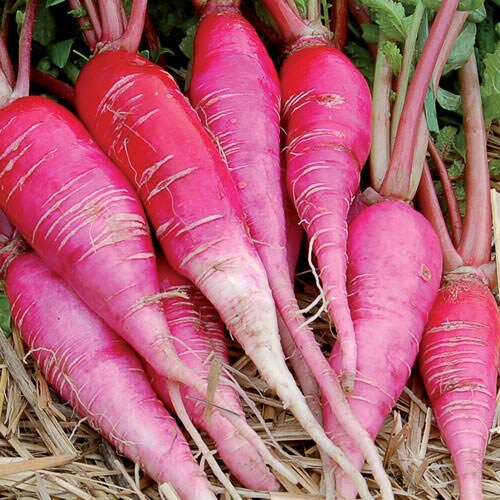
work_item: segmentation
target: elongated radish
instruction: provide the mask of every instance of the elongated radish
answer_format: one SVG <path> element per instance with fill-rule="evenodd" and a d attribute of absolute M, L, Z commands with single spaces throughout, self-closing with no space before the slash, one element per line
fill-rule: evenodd
<path fill-rule="evenodd" d="M 29 54 L 36 2 L 30 1 L 27 6 L 20 44 L 18 80 L 10 96 L 6 96 L 0 111 L 0 206 L 25 239 L 54 271 L 63 276 L 85 302 L 163 374 L 188 384 L 193 383 L 193 376 L 177 357 L 169 339 L 170 334 L 158 296 L 159 286 L 151 238 L 143 209 L 130 183 L 102 152 L 79 121 L 63 107 L 50 100 L 39 97 L 22 97 L 29 89 Z"/>
<path fill-rule="evenodd" d="M 366 126 L 371 116 L 371 98 L 368 86 L 362 75 L 342 53 L 330 45 L 324 32 L 319 27 L 306 25 L 284 2 L 263 1 L 264 5 L 274 17 L 288 50 L 280 75 L 283 104 L 283 123 L 286 133 L 286 148 L 288 189 L 315 253 L 330 316 L 335 325 L 344 355 L 342 374 L 345 390 L 352 391 L 356 368 L 356 347 L 352 322 L 348 306 L 345 281 L 346 259 L 346 219 L 350 204 L 359 187 L 360 171 L 368 156 L 370 145 L 370 128 Z"/>
<path fill-rule="evenodd" d="M 442 257 L 438 239 L 433 229 L 424 217 L 404 203 L 384 201 L 369 207 L 354 218 L 349 227 L 348 248 L 348 293 L 358 344 L 358 374 L 355 392 L 347 397 L 353 413 L 363 424 L 373 439 L 401 393 L 415 362 L 425 324 L 439 287 L 442 269 Z M 357 446 L 342 429 L 332 412 L 328 409 L 324 414 L 325 427 L 334 441 L 345 451 L 355 465 L 361 468 L 364 460 Z M 336 476 L 337 492 L 344 498 L 355 498 L 356 492 L 350 480 L 339 471 Z M 339 346 L 335 344 L 330 361 L 335 370 L 341 370 L 341 354 Z"/>
<path fill-rule="evenodd" d="M 256 365 L 264 379 L 296 417 L 312 438 L 347 471 L 353 472 L 353 477 L 365 498 L 369 496 L 366 481 L 350 465 L 332 444 L 310 411 L 286 365 L 279 339 L 274 302 L 264 269 L 247 234 L 237 194 L 219 152 L 193 110 L 188 104 L 170 75 L 140 56 L 120 50 L 99 52 L 83 69 L 76 84 L 75 104 L 79 115 L 103 149 L 136 186 L 167 258 L 175 270 L 190 279 L 215 306 L 227 327 Z M 275 460 L 261 443 L 252 441 L 269 463 L 274 462 L 273 467 L 286 471 L 281 463 Z M 132 13 L 137 12 L 139 3 L 134 2 Z M 241 419 L 236 418 L 234 423 L 241 426 Z M 138 25 L 131 20 L 128 27 Z"/>
<path fill-rule="evenodd" d="M 201 120 L 214 136 L 226 160 L 230 174 L 235 183 L 252 239 L 264 265 L 279 312 L 280 335 L 285 352 L 301 373 L 310 371 L 298 366 L 306 361 L 296 348 L 288 330 L 293 330 L 295 335 L 299 335 L 304 322 L 294 295 L 293 280 L 290 275 L 290 257 L 295 268 L 301 241 L 301 230 L 299 226 L 291 227 L 296 219 L 283 183 L 280 149 L 280 96 L 279 79 L 271 59 L 255 31 L 234 6 L 225 1 L 210 0 L 206 2 L 194 1 L 195 6 L 202 12 L 195 39 L 192 72 L 188 95 Z M 307 396 L 314 396 L 314 378 L 310 383 L 304 375 L 301 381 L 308 384 Z M 249 131 L 248 123 L 254 124 Z M 322 356 L 318 347 L 317 355 Z"/>
<path fill-rule="evenodd" d="M 230 362 L 223 326 L 214 308 L 193 284 L 173 271 L 163 258 L 158 256 L 158 268 L 161 290 L 168 295 L 163 301 L 168 322 L 171 329 L 176 350 L 184 363 L 205 380 L 208 380 L 211 364 L 218 363 L 224 367 Z M 213 412 L 208 419 L 205 415 L 206 406 L 195 391 L 182 387 L 181 392 L 186 409 L 194 424 L 207 432 L 215 442 L 219 454 L 230 470 L 244 486 L 253 490 L 276 491 L 280 486 L 269 472 L 254 447 L 247 441 L 234 431 L 231 425 L 218 414 Z M 237 392 L 221 378 L 217 386 L 217 391 L 222 392 L 227 403 L 226 409 L 244 417 L 244 413 Z M 154 388 L 164 402 L 171 408 L 170 396 L 164 377 L 158 376 L 149 365 L 148 370 Z M 176 295 L 183 294 L 184 298 Z"/>
<path fill-rule="evenodd" d="M 282 115 L 286 136 L 286 161 L 288 190 L 307 233 L 318 263 L 322 285 L 326 296 L 328 311 L 335 324 L 344 356 L 341 374 L 345 389 L 352 392 L 356 371 L 356 342 L 347 297 L 345 272 L 347 263 L 346 259 L 347 215 L 351 201 L 359 189 L 360 171 L 368 156 L 370 140 L 371 97 L 366 81 L 350 61 L 339 51 L 330 45 L 320 28 L 307 26 L 284 2 L 264 1 L 266 7 L 273 16 L 284 40 L 288 45 L 288 52 L 280 74 L 283 105 Z M 377 451 L 369 435 L 352 415 L 338 382 L 338 377 L 318 351 L 316 341 L 308 335 L 294 335 L 294 339 L 315 375 L 322 392 L 343 428 L 358 443 L 371 466 L 384 497 L 392 496 L 391 487 Z"/>
<path fill-rule="evenodd" d="M 13 320 L 46 379 L 71 406 L 122 453 L 138 464 L 158 483 L 169 482 L 183 499 L 215 499 L 205 475 L 194 460 L 188 445 L 175 421 L 154 394 L 140 360 L 130 347 L 90 310 L 85 306 L 63 279 L 55 274 L 32 252 L 16 257 L 9 265 L 6 276 L 6 293 L 11 304 Z"/>
<path fill-rule="evenodd" d="M 496 386 L 500 340 L 500 321 L 497 305 L 487 285 L 478 272 L 470 268 L 460 268 L 445 276 L 435 304 L 428 320 L 421 347 L 420 368 L 440 432 L 452 456 L 457 473 L 461 499 L 467 500 L 482 498 L 482 464 L 495 412 Z"/>

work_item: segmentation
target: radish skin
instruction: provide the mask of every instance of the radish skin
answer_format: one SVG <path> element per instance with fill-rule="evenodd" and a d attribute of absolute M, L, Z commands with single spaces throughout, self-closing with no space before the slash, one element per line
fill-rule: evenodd
<path fill-rule="evenodd" d="M 159 289 L 152 242 L 144 212 L 132 187 L 123 175 L 106 157 L 93 141 L 80 122 L 60 105 L 40 97 L 22 97 L 0 109 L 0 207 L 20 233 L 50 267 L 68 282 L 84 302 L 162 373 L 182 382 L 191 383 L 193 376 L 179 361 L 169 340 L 170 334 L 159 299 L 156 299 Z"/>
<path fill-rule="evenodd" d="M 245 229 L 241 207 L 236 192 L 223 161 L 212 140 L 168 73 L 138 55 L 118 50 L 98 54 L 83 68 L 76 85 L 75 103 L 79 115 L 103 149 L 136 186 L 166 257 L 176 272 L 190 279 L 215 306 L 226 326 L 255 364 L 264 380 L 296 417 L 311 437 L 352 476 L 364 498 L 370 497 L 365 479 L 355 471 L 329 439 L 310 411 L 286 365 L 279 339 L 275 307 L 265 272 Z M 287 471 L 258 440 L 252 440 L 263 458 L 283 473 Z M 248 426 L 241 426 L 241 418 L 232 419 L 244 433 Z M 196 197 L 192 196 L 196 185 Z"/>
<path fill-rule="evenodd" d="M 482 486 L 482 466 L 496 407 L 496 386 L 500 341 L 500 324 L 498 308 L 493 296 L 479 273 L 471 268 L 461 268 L 445 275 L 437 298 L 426 325 L 419 357 L 420 369 L 440 433 L 451 454 L 456 469 L 461 500 L 483 499 Z"/>
<path fill-rule="evenodd" d="M 326 296 L 329 315 L 335 324 L 344 356 L 342 375 L 346 390 L 352 390 L 356 367 L 356 346 L 345 286 L 346 261 L 347 215 L 349 207 L 359 187 L 360 171 L 368 156 L 370 144 L 371 100 L 367 83 L 359 72 L 341 52 L 331 47 L 319 45 L 303 48 L 292 53 L 285 61 L 281 70 L 281 84 L 283 104 L 283 125 L 287 131 L 286 144 L 288 189 L 307 234 L 317 260 L 322 284 Z"/>
<path fill-rule="evenodd" d="M 403 202 L 385 201 L 369 207 L 356 216 L 350 224 L 347 246 L 349 261 L 347 272 L 349 303 L 355 327 L 358 346 L 358 373 L 354 392 L 348 398 L 352 412 L 374 439 L 401 393 L 409 377 L 416 358 L 427 317 L 438 292 L 442 269 L 442 254 L 439 241 L 429 222 L 421 215 Z M 352 462 L 361 470 L 364 460 L 357 446 L 344 432 L 328 406 L 324 405 L 324 418 L 325 428 L 335 443 L 342 448 Z M 356 490 L 351 481 L 338 469 L 336 475 L 337 492 L 343 499 L 356 498 Z M 342 352 L 336 343 L 333 349 L 330 361 L 332 368 L 340 374 Z"/>
<path fill-rule="evenodd" d="M 229 365 L 229 354 L 225 339 L 224 328 L 214 308 L 193 284 L 173 271 L 163 258 L 157 258 L 161 292 L 173 295 L 163 300 L 166 317 L 172 332 L 174 345 L 181 360 L 207 382 L 211 361 L 219 362 L 223 367 Z M 206 431 L 215 442 L 219 455 L 242 485 L 252 490 L 276 491 L 280 488 L 276 480 L 270 473 L 253 446 L 238 434 L 230 424 L 217 413 L 212 412 L 210 422 L 204 417 L 205 405 L 200 399 L 200 395 L 191 389 L 182 386 L 180 390 L 184 405 L 191 419 L 196 426 Z M 227 403 L 226 408 L 244 418 L 244 413 L 237 392 L 221 380 L 216 389 L 222 392 Z M 155 373 L 149 365 L 147 369 L 153 386 L 160 398 L 168 407 L 172 408 L 171 398 L 164 378 Z M 174 296 L 182 293 L 185 297 Z"/>
<path fill-rule="evenodd" d="M 47 380 L 65 400 L 69 402 L 79 415 L 88 419 L 88 423 L 114 445 L 119 452 L 138 464 L 158 483 L 170 482 L 183 500 L 215 499 L 207 479 L 194 460 L 188 445 L 174 419 L 165 409 L 152 390 L 139 358 L 130 347 L 81 302 L 68 285 L 48 268 L 33 252 L 16 258 L 8 268 L 6 278 L 6 291 L 12 310 L 13 320 Z"/>

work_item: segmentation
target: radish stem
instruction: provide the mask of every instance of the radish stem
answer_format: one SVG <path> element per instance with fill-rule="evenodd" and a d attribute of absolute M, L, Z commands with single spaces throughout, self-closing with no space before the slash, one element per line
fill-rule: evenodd
<path fill-rule="evenodd" d="M 370 174 L 372 186 L 379 191 L 387 171 L 390 161 L 390 137 L 389 133 L 390 127 L 390 96 L 393 71 L 385 56 L 380 48 L 387 39 L 380 29 L 379 36 L 379 49 L 377 52 L 373 89 L 372 141 L 372 147 L 370 153 Z"/>
<path fill-rule="evenodd" d="M 458 246 L 461 238 L 462 228 L 462 221 L 457 200 L 447 168 L 439 152 L 432 139 L 429 136 L 428 148 L 432 159 L 436 167 L 443 189 L 451 224 L 452 237 L 454 245 Z"/>
<path fill-rule="evenodd" d="M 391 135 L 391 146 L 393 147 L 407 92 L 411 69 L 414 57 L 417 37 L 419 29 L 425 10 L 422 0 L 418 0 L 416 6 L 413 16 L 413 20 L 409 34 L 405 41 L 401 70 L 401 72 L 397 81 L 396 96 L 392 112 Z"/>
<path fill-rule="evenodd" d="M 464 124 L 466 143 L 466 211 L 462 238 L 458 250 L 467 265 L 479 266 L 490 261 L 491 251 L 491 231 L 492 219 L 489 188 L 489 175 L 487 149 L 487 139 L 483 115 L 479 81 L 474 51 L 467 62 L 459 71 L 459 76 L 464 116 Z"/>
<path fill-rule="evenodd" d="M 417 199 L 419 204 L 419 208 L 422 213 L 431 223 L 439 238 L 443 252 L 444 262 L 444 271 L 451 271 L 463 265 L 464 263 L 462 258 L 456 250 L 450 237 L 446 223 L 442 214 L 441 209 L 434 187 L 429 167 L 427 163 L 425 163 L 417 193 Z"/>
<path fill-rule="evenodd" d="M 134 0 L 132 6 L 131 12 L 127 27 L 124 34 L 118 41 L 121 48 L 130 52 L 135 52 L 138 50 L 144 27 L 147 4 L 147 0 Z"/>
<path fill-rule="evenodd" d="M 348 0 L 336 0 L 333 7 L 332 14 L 331 30 L 333 31 L 334 35 L 334 43 L 336 47 L 340 50 L 344 50 L 347 38 L 348 24 Z"/>
<path fill-rule="evenodd" d="M 19 49 L 19 64 L 16 84 L 12 93 L 12 97 L 15 98 L 29 95 L 30 69 L 30 62 L 31 48 L 36 11 L 38 3 L 38 0 L 29 0 L 27 3 L 20 40 Z"/>
<path fill-rule="evenodd" d="M 417 137 L 415 126 L 422 111 L 424 101 L 431 79 L 433 70 L 443 43 L 445 39 L 453 18 L 453 14 L 458 6 L 459 0 L 443 0 L 435 19 L 423 51 L 416 68 L 401 115 L 389 169 L 380 191 L 383 196 L 404 200 L 409 200 L 411 191 L 410 180 Z"/>

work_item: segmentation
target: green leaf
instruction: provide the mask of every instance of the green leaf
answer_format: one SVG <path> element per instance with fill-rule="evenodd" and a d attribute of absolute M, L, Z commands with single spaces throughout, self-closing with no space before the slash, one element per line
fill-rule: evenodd
<path fill-rule="evenodd" d="M 487 15 L 486 9 L 484 5 L 484 4 L 477 9 L 473 11 L 471 11 L 467 19 L 467 21 L 475 23 L 479 23 L 484 21 L 486 19 Z"/>
<path fill-rule="evenodd" d="M 398 46 L 394 43 L 390 41 L 386 41 L 382 47 L 382 51 L 388 62 L 391 66 L 395 75 L 398 76 L 401 70 L 402 60 L 402 55 Z"/>
<path fill-rule="evenodd" d="M 347 42 L 345 49 L 345 54 L 350 58 L 353 63 L 360 71 L 366 79 L 371 87 L 373 86 L 375 64 L 374 60 L 369 51 L 365 48 L 358 45 L 353 42 Z"/>
<path fill-rule="evenodd" d="M 460 95 L 455 94 L 441 87 L 438 87 L 437 97 L 437 101 L 442 108 L 449 111 L 459 111 L 461 103 L 461 99 Z"/>
<path fill-rule="evenodd" d="M 43 46 L 47 46 L 55 40 L 56 32 L 56 21 L 52 13 L 45 5 L 41 4 L 37 9 L 35 26 L 34 28 L 33 39 Z"/>
<path fill-rule="evenodd" d="M 455 135 L 453 146 L 455 150 L 461 157 L 465 159 L 466 149 L 466 143 L 464 130 L 465 129 L 461 128 L 460 129 L 456 136 Z"/>
<path fill-rule="evenodd" d="M 424 104 L 424 108 L 428 129 L 432 132 L 439 132 L 439 125 L 437 120 L 436 99 L 432 87 L 429 87 L 425 99 Z"/>
<path fill-rule="evenodd" d="M 467 61 L 472 53 L 474 47 L 477 29 L 476 24 L 467 22 L 462 29 L 449 56 L 444 68 L 443 75 L 446 75 L 452 71 L 461 68 Z"/>
<path fill-rule="evenodd" d="M 491 177 L 495 179 L 495 180 L 500 179 L 500 158 L 493 158 L 495 159 L 490 159 L 489 164 L 489 169 Z"/>
<path fill-rule="evenodd" d="M 54 65 L 61 69 L 65 66 L 69 59 L 69 58 L 74 40 L 72 39 L 68 39 L 55 43 L 51 44 L 48 49 L 48 53 L 51 60 Z"/>
<path fill-rule="evenodd" d="M 47 0 L 46 3 L 46 7 L 51 7 L 62 3 L 66 0 Z"/>
<path fill-rule="evenodd" d="M 364 41 L 368 44 L 377 44 L 379 37 L 379 27 L 375 24 L 366 24 L 366 23 L 361 25 L 362 31 L 362 37 Z"/>
<path fill-rule="evenodd" d="M 448 173 L 451 180 L 454 181 L 459 180 L 457 179 L 463 178 L 465 170 L 465 164 L 463 160 L 459 159 L 455 159 L 452 164 L 448 169 Z"/>
<path fill-rule="evenodd" d="M 83 7 L 78 7 L 80 8 L 73 9 L 69 11 L 68 12 L 69 15 L 76 19 L 87 16 L 87 12 L 85 8 Z"/>
<path fill-rule="evenodd" d="M 192 25 L 187 29 L 186 34 L 180 43 L 179 46 L 184 55 L 190 60 L 193 56 L 193 51 L 194 39 L 196 31 L 196 25 Z"/>
<path fill-rule="evenodd" d="M 484 0 L 461 0 L 459 3 L 458 10 L 461 11 L 474 11 L 480 8 L 484 4 Z"/>
<path fill-rule="evenodd" d="M 437 135 L 435 140 L 436 146 L 442 154 L 446 154 L 453 146 L 455 137 L 458 131 L 457 128 L 447 125 L 449 126 L 442 127 Z"/>
<path fill-rule="evenodd" d="M 484 116 L 486 120 L 500 119 L 500 42 L 498 42 L 494 53 L 485 55 L 484 62 L 485 68 L 482 76 L 481 97 L 482 95 Z"/>
<path fill-rule="evenodd" d="M 362 3 L 373 12 L 375 21 L 380 27 L 384 33 L 389 39 L 393 39 L 403 43 L 407 35 L 407 29 L 404 21 L 405 15 L 405 10 L 402 3 L 391 0 L 362 0 Z"/>
<path fill-rule="evenodd" d="M 0 326 L 4 333 L 7 335 L 11 333 L 11 316 L 9 303 L 7 297 L 4 295 L 0 295 Z"/>
<path fill-rule="evenodd" d="M 304 17 L 305 16 L 307 12 L 307 8 L 308 0 L 295 0 L 295 2 L 302 17 L 303 16 Z"/>

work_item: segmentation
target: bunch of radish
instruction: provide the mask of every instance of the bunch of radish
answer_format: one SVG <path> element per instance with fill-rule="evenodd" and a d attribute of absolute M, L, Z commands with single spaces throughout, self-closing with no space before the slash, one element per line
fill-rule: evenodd
<path fill-rule="evenodd" d="M 231 498 L 240 495 L 219 467 L 196 428 L 212 437 L 219 455 L 239 483 L 254 490 L 278 491 L 282 482 L 299 483 L 299 476 L 275 456 L 283 451 L 272 441 L 269 447 L 246 420 L 239 389 L 230 374 L 225 327 L 253 362 L 262 378 L 319 447 L 326 498 L 372 498 L 361 469 L 366 459 L 384 500 L 394 495 L 374 440 L 409 379 L 417 357 L 438 426 L 455 462 L 462 498 L 481 498 L 482 462 L 494 412 L 500 329 L 498 311 L 492 295 L 491 233 L 486 146 L 474 57 L 460 71 L 467 143 L 480 157 L 467 157 L 467 211 L 463 225 L 452 195 L 447 198 L 454 233 L 450 239 L 424 160 L 428 142 L 432 158 L 439 163 L 422 110 L 429 85 L 436 89 L 446 60 L 466 16 L 457 10 L 458 0 L 442 0 L 410 83 L 411 49 L 404 53 L 403 69 L 396 82 L 381 50 L 370 46 L 377 59 L 373 101 L 366 79 L 342 52 L 347 34 L 347 1 L 336 2 L 330 31 L 320 23 L 319 2 L 310 1 L 306 21 L 291 0 L 260 0 L 278 34 L 282 56 L 279 73 L 253 26 L 242 16 L 239 0 L 192 0 L 199 17 L 188 89 L 185 98 L 171 74 L 137 53 L 144 29 L 147 1 L 134 0 L 128 17 L 121 1 L 98 2 L 70 0 L 71 9 L 85 8 L 86 16 L 78 18 L 93 56 L 80 72 L 74 90 L 38 73 L 33 80 L 50 88 L 74 107 L 77 116 L 48 98 L 29 96 L 30 52 L 37 0 L 26 2 L 16 81 L 3 36 L 0 40 L 0 210 L 0 258 L 13 320 L 49 383 L 109 441 L 159 483 L 169 482 L 183 499 L 215 498 L 210 483 L 194 460 L 178 426 L 160 401 L 176 414 Z M 295 297 L 294 278 L 304 229 L 311 263 L 323 304 L 338 336 L 328 361 Z M 370 157 L 371 187 L 360 193 L 361 170 Z M 394 82 L 397 97 L 391 110 L 390 91 Z M 411 205 L 417 194 L 419 212 Z M 408 47 L 417 33 L 411 28 Z M 297 380 L 287 367 L 288 357 Z M 118 413 L 129 414 L 126 424 Z"/>

